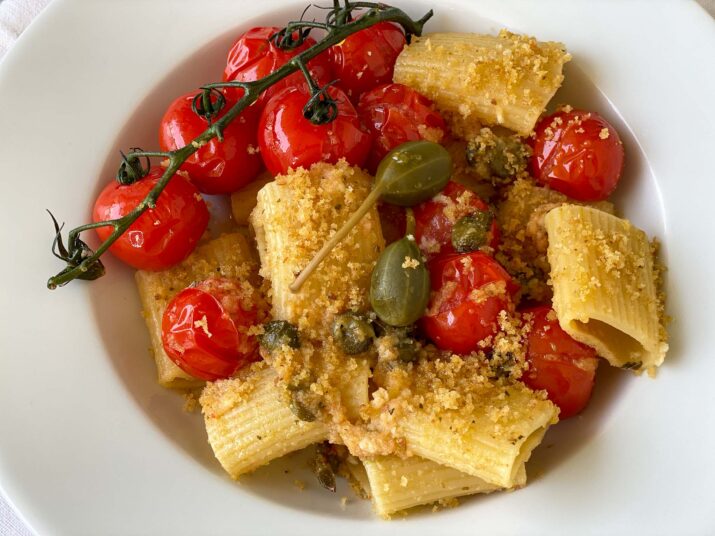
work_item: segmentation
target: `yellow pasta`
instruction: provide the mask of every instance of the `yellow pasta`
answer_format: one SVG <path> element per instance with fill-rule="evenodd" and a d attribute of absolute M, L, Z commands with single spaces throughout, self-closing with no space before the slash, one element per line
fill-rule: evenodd
<path fill-rule="evenodd" d="M 554 289 L 553 305 L 562 328 L 574 338 L 593 347 L 614 366 L 639 370 L 659 366 L 663 361 L 668 348 L 660 319 L 661 305 L 654 280 L 654 264 L 651 246 L 645 233 L 629 222 L 593 208 L 565 205 L 548 212 L 545 221 L 549 239 L 548 256 L 552 268 L 551 277 Z"/>
<path fill-rule="evenodd" d="M 164 351 L 162 341 L 162 318 L 167 304 L 175 295 L 193 282 L 203 280 L 210 276 L 217 275 L 255 281 L 258 268 L 257 263 L 245 237 L 239 233 L 229 233 L 221 236 L 199 247 L 185 260 L 176 266 L 161 272 L 137 271 L 135 277 L 143 308 L 143 313 L 151 338 L 153 356 L 157 367 L 158 381 L 162 386 L 172 388 L 189 388 L 199 386 L 203 383 L 183 371 L 171 361 Z"/>
<path fill-rule="evenodd" d="M 444 410 L 433 416 L 424 411 L 416 410 L 403 416 L 400 425 L 409 450 L 414 454 L 479 478 L 498 487 L 511 488 L 518 484 L 519 470 L 529 458 L 533 449 L 540 443 L 547 428 L 557 421 L 558 409 L 551 403 L 519 383 L 507 387 L 487 386 L 471 411 L 457 410 Z"/>
<path fill-rule="evenodd" d="M 357 168 L 350 167 L 344 160 L 335 165 L 321 163 L 313 165 L 309 171 L 301 168 L 276 178 L 274 182 L 268 184 L 258 193 L 258 203 L 251 216 L 261 260 L 261 274 L 271 282 L 273 317 L 296 324 L 301 333 L 312 339 L 319 340 L 326 337 L 335 314 L 350 310 L 356 311 L 367 310 L 368 304 L 367 290 L 372 269 L 384 244 L 377 211 L 374 207 L 320 265 L 298 292 L 291 292 L 289 286 L 322 245 L 355 210 L 370 192 L 372 178 Z"/>
<path fill-rule="evenodd" d="M 481 124 L 506 126 L 524 137 L 531 132 L 539 116 L 563 81 L 562 67 L 570 58 L 560 43 L 537 41 L 533 38 L 504 31 L 497 36 L 463 33 L 435 33 L 414 38 L 409 46 L 405 47 L 397 59 L 394 72 L 394 81 L 411 87 L 433 100 L 441 111 L 449 112 L 456 123 L 451 126 L 459 134 L 464 134 L 464 125 L 474 124 L 473 130 Z"/>
<path fill-rule="evenodd" d="M 383 456 L 368 460 L 362 460 L 369 480 L 370 490 L 374 508 L 377 514 L 386 518 L 398 511 L 438 501 L 467 495 L 493 492 L 501 488 L 482 479 L 416 456 L 403 459 L 396 456 Z M 514 480 L 514 487 L 523 487 L 526 482 L 526 473 L 524 464 L 520 464 Z"/>
<path fill-rule="evenodd" d="M 200 398 L 209 442 L 217 459 L 232 478 L 236 478 L 288 453 L 327 439 L 329 430 L 321 421 L 305 422 L 298 419 L 289 408 L 277 383 L 277 374 L 264 364 L 256 364 L 236 378 L 219 381 L 207 384 Z"/>

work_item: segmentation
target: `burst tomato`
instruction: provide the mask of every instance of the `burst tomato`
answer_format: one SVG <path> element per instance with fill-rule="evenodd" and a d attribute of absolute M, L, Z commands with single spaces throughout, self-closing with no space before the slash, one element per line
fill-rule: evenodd
<path fill-rule="evenodd" d="M 484 253 L 478 251 L 466 254 L 441 256 L 428 263 L 432 288 L 432 293 L 427 313 L 420 321 L 423 331 L 439 348 L 459 353 L 466 353 L 490 346 L 488 338 L 496 334 L 498 330 L 498 315 L 503 310 L 513 310 L 513 298 L 519 287 L 499 263 Z"/>
<path fill-rule="evenodd" d="M 374 174 L 381 160 L 389 151 L 405 142 L 426 139 L 437 142 L 442 140 L 447 130 L 444 119 L 433 107 L 431 101 L 409 87 L 400 84 L 392 83 L 379 86 L 363 94 L 359 100 L 358 111 L 362 120 L 373 136 L 373 142 L 366 168 Z"/>
<path fill-rule="evenodd" d="M 364 130 L 356 111 L 343 91 L 336 87 L 329 87 L 328 93 L 337 103 L 338 115 L 332 122 L 317 126 L 304 117 L 303 109 L 310 97 L 310 92 L 305 87 L 293 87 L 285 89 L 270 100 L 261 114 L 258 137 L 262 157 L 267 168 L 274 175 L 287 172 L 288 168 L 306 167 L 321 161 L 335 163 L 344 157 L 350 165 L 362 166 L 367 158 L 371 142 L 369 134 Z"/>
<path fill-rule="evenodd" d="M 560 419 L 566 419 L 582 411 L 589 401 L 594 384 L 595 374 L 598 362 L 594 349 L 576 341 L 560 327 L 555 313 L 548 304 L 523 310 L 522 315 L 532 326 L 528 338 L 527 357 L 530 367 L 522 378 L 523 382 L 533 389 L 543 389 L 547 391 L 550 400 L 560 408 Z"/>
<path fill-rule="evenodd" d="M 283 50 L 277 47 L 269 38 L 281 29 L 277 27 L 257 27 L 251 29 L 240 36 L 229 51 L 223 77 L 224 81 L 234 80 L 248 82 L 257 80 L 270 74 L 286 63 L 297 54 L 316 44 L 315 40 L 309 37 L 305 39 L 302 44 L 291 50 Z M 271 97 L 285 88 L 300 85 L 307 87 L 303 73 L 296 72 L 267 89 L 258 99 L 256 107 L 260 110 Z M 321 87 L 332 81 L 332 74 L 330 65 L 326 54 L 322 54 L 308 62 L 309 73 Z"/>
<path fill-rule="evenodd" d="M 351 98 L 357 99 L 362 93 L 371 89 L 380 84 L 392 82 L 395 60 L 407 42 L 401 29 L 389 22 L 381 22 L 351 35 L 341 42 L 329 49 L 329 56 L 333 71 L 341 86 Z"/>
<path fill-rule="evenodd" d="M 529 141 L 533 150 L 530 165 L 532 174 L 538 182 L 580 201 L 598 201 L 606 199 L 616 188 L 622 172 L 624 155 L 623 145 L 614 127 L 599 115 L 593 112 L 575 111 L 561 111 L 544 118 L 535 126 L 535 137 Z"/>
<path fill-rule="evenodd" d="M 191 253 L 207 227 L 209 215 L 206 205 L 195 186 L 182 176 L 174 176 L 157 199 L 156 207 L 147 209 L 109 249 L 113 254 L 134 268 L 146 270 L 163 270 L 181 261 Z M 160 166 L 151 169 L 148 175 L 130 185 L 121 185 L 115 181 L 110 182 L 99 195 L 93 208 L 93 221 L 97 222 L 123 217 L 134 209 L 149 193 L 156 185 L 164 171 Z M 106 240 L 112 232 L 112 227 L 101 227 L 96 229 L 101 240 Z"/>
<path fill-rule="evenodd" d="M 215 138 L 199 148 L 180 167 L 188 173 L 191 180 L 202 192 L 209 194 L 219 194 L 230 193 L 239 189 L 255 178 L 261 168 L 261 159 L 258 154 L 258 145 L 256 135 L 258 116 L 257 110 L 250 107 L 223 130 L 223 142 Z M 209 125 L 207 121 L 192 111 L 192 102 L 197 92 L 178 97 L 169 107 L 165 113 L 160 124 L 159 143 L 163 151 L 172 151 L 185 146 L 204 131 Z M 223 116 L 236 101 L 227 96 L 225 105 L 216 118 Z"/>
<path fill-rule="evenodd" d="M 414 207 L 416 242 L 427 258 L 433 258 L 440 255 L 456 253 L 451 240 L 452 229 L 454 225 L 460 218 L 476 211 L 489 211 L 488 205 L 475 193 L 458 183 L 450 181 L 442 192 L 436 198 L 422 203 Z M 499 229 L 495 219 L 492 222 L 488 238 L 487 245 L 493 248 L 497 247 L 500 237 Z"/>
<path fill-rule="evenodd" d="M 162 342 L 167 354 L 181 369 L 195 377 L 209 381 L 229 377 L 238 369 L 258 358 L 258 342 L 255 335 L 249 335 L 249 328 L 257 324 L 262 316 L 261 300 L 255 292 L 248 295 L 238 281 L 226 278 L 210 278 L 184 290 L 173 298 L 166 308 L 162 322 Z"/>

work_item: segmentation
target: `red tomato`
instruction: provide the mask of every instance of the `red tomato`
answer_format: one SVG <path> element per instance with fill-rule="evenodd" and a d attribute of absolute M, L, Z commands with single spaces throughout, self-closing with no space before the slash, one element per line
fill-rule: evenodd
<path fill-rule="evenodd" d="M 257 111 L 250 106 L 223 131 L 224 141 L 214 138 L 194 152 L 180 168 L 188 173 L 191 180 L 202 192 L 209 194 L 222 194 L 234 192 L 255 178 L 261 168 L 261 159 L 259 155 L 256 134 L 258 115 Z M 184 147 L 208 128 L 208 122 L 192 111 L 192 100 L 199 92 L 194 92 L 178 98 L 169 106 L 160 123 L 159 142 L 162 150 L 171 151 Z M 233 98 L 227 97 L 224 107 L 217 118 L 223 116 L 236 102 Z"/>
<path fill-rule="evenodd" d="M 407 222 L 406 221 L 406 211 L 404 207 L 382 202 L 378 202 L 377 207 L 382 233 L 385 240 L 388 245 L 404 237 L 406 233 Z"/>
<path fill-rule="evenodd" d="M 248 82 L 257 80 L 270 74 L 286 63 L 297 54 L 316 44 L 315 40 L 309 37 L 299 46 L 291 50 L 283 50 L 277 47 L 269 40 L 270 36 L 279 31 L 279 27 L 255 27 L 241 35 L 228 53 L 227 62 L 223 77 L 224 81 L 234 80 Z M 262 109 L 269 99 L 284 88 L 299 85 L 307 87 L 304 76 L 301 72 L 296 72 L 267 89 L 259 98 L 256 105 L 257 109 Z M 316 82 L 322 87 L 333 80 L 331 68 L 326 54 L 322 54 L 308 62 L 309 71 Z"/>
<path fill-rule="evenodd" d="M 366 168 L 374 174 L 379 163 L 389 151 L 405 142 L 426 139 L 440 143 L 447 131 L 444 119 L 433 107 L 431 101 L 409 87 L 400 84 L 393 83 L 382 85 L 362 94 L 359 101 L 358 110 L 361 118 L 373 136 L 373 144 Z"/>
<path fill-rule="evenodd" d="M 450 181 L 442 192 L 430 200 L 413 207 L 416 225 L 415 230 L 415 238 L 418 245 L 428 259 L 441 255 L 456 253 L 451 241 L 452 227 L 461 218 L 476 211 L 489 211 L 488 205 L 475 193 L 458 183 Z M 495 218 L 491 223 L 490 238 L 487 245 L 495 249 L 499 245 L 500 233 Z"/>
<path fill-rule="evenodd" d="M 350 165 L 362 166 L 367 158 L 371 142 L 370 136 L 363 128 L 356 111 L 343 91 L 336 87 L 330 87 L 328 93 L 338 104 L 338 115 L 332 122 L 322 125 L 315 125 L 303 116 L 303 109 L 310 97 L 309 91 L 302 87 L 292 87 L 284 90 L 269 101 L 262 113 L 259 124 L 259 142 L 261 154 L 268 170 L 275 175 L 286 172 L 289 168 L 306 167 L 321 161 L 335 163 L 344 157 Z"/>
<path fill-rule="evenodd" d="M 535 390 L 543 389 L 547 391 L 549 399 L 561 409 L 560 418 L 565 419 L 577 414 L 582 411 L 589 401 L 593 387 L 598 360 L 594 349 L 576 341 L 560 327 L 555 313 L 548 304 L 523 310 L 522 313 L 532 325 L 528 338 L 527 358 L 530 364 L 530 368 L 521 379 L 525 384 Z"/>
<path fill-rule="evenodd" d="M 407 42 L 401 29 L 389 22 L 381 22 L 351 35 L 344 40 L 329 49 L 329 56 L 333 71 L 341 86 L 346 88 L 346 93 L 352 98 L 357 99 L 362 93 L 371 89 L 380 84 L 392 82 L 395 60 Z"/>
<path fill-rule="evenodd" d="M 209 215 L 206 205 L 195 186 L 182 176 L 174 176 L 157 199 L 155 208 L 148 208 L 110 248 L 111 252 L 120 259 L 134 268 L 146 270 L 163 270 L 185 259 L 193 250 L 207 227 Z M 132 211 L 148 194 L 157 183 L 164 171 L 161 167 L 153 167 L 147 176 L 130 185 L 121 185 L 115 181 L 110 182 L 99 195 L 93 208 L 93 221 L 97 222 L 122 217 Z M 112 227 L 101 227 L 96 229 L 100 239 L 106 240 L 112 232 Z"/>
<path fill-rule="evenodd" d="M 424 332 L 439 348 L 462 354 L 491 346 L 487 338 L 496 334 L 498 330 L 498 316 L 501 310 L 513 310 L 513 298 L 519 287 L 499 263 L 484 253 L 478 251 L 465 254 L 441 256 L 428 263 L 432 288 L 432 294 L 426 315 L 421 320 L 421 325 Z"/>
<path fill-rule="evenodd" d="M 581 111 L 560 111 L 541 120 L 535 128 L 535 136 L 530 142 L 533 152 L 530 163 L 533 176 L 539 182 L 580 201 L 598 201 L 606 199 L 615 189 L 619 181 L 623 166 L 624 152 L 622 143 L 614 127 L 597 113 Z"/>
<path fill-rule="evenodd" d="M 225 278 L 211 278 L 183 290 L 172 299 L 164 313 L 162 323 L 162 340 L 165 351 L 175 364 L 192 376 L 209 381 L 229 377 L 238 369 L 258 358 L 258 342 L 255 336 L 248 334 L 248 329 L 259 321 L 260 307 L 245 292 L 238 281 Z"/>

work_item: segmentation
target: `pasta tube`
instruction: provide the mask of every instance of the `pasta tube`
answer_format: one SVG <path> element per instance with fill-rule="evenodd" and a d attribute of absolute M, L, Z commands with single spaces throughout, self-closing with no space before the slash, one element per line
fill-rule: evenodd
<path fill-rule="evenodd" d="M 593 347 L 614 366 L 636 370 L 659 366 L 663 361 L 668 348 L 665 332 L 661 322 L 662 304 L 658 298 L 654 275 L 654 262 L 650 244 L 645 233 L 625 220 L 592 208 L 572 205 L 564 205 L 549 212 L 545 219 L 549 242 L 548 254 L 554 291 L 553 305 L 562 328 L 575 339 Z"/>
<path fill-rule="evenodd" d="M 253 366 L 237 378 L 222 380 L 207 384 L 200 398 L 201 405 L 209 441 L 216 457 L 227 472 L 234 479 L 263 465 L 274 459 L 317 442 L 327 440 L 328 428 L 321 421 L 307 422 L 298 420 L 287 404 L 277 383 L 277 376 L 273 370 L 262 363 Z"/>
<path fill-rule="evenodd" d="M 439 109 L 449 112 L 458 122 L 456 131 L 460 135 L 460 124 L 475 123 L 474 134 L 479 128 L 479 124 L 506 126 L 524 137 L 531 132 L 539 116 L 563 81 L 562 66 L 571 59 L 560 43 L 538 42 L 534 38 L 502 30 L 497 36 L 463 33 L 435 33 L 413 38 L 412 43 L 403 49 L 397 59 L 394 72 L 394 81 L 409 86 L 433 100 Z"/>

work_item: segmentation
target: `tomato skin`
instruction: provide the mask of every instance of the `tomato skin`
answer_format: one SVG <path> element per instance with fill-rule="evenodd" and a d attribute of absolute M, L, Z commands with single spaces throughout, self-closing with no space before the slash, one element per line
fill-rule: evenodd
<path fill-rule="evenodd" d="M 546 389 L 550 400 L 560 408 L 560 418 L 565 419 L 580 413 L 588 403 L 593 389 L 598 360 L 594 349 L 576 341 L 561 328 L 555 314 L 549 305 L 543 305 L 521 310 L 522 317 L 532 325 L 527 344 L 527 359 L 531 366 L 521 379 L 529 387 L 536 390 Z"/>
<path fill-rule="evenodd" d="M 283 50 L 275 46 L 273 42 L 269 40 L 270 36 L 279 31 L 280 27 L 255 27 L 242 34 L 232 46 L 227 57 L 227 61 L 223 76 L 224 81 L 234 80 L 247 82 L 254 81 L 269 75 L 299 53 L 317 43 L 313 38 L 307 37 L 301 45 L 291 50 Z M 307 86 L 304 76 L 301 72 L 296 72 L 267 89 L 257 100 L 255 107 L 260 111 L 271 97 L 285 88 L 300 85 Z M 321 54 L 308 62 L 309 71 L 316 82 L 322 87 L 333 80 L 333 74 L 327 54 Z"/>
<path fill-rule="evenodd" d="M 456 253 L 451 240 L 452 228 L 458 219 L 472 212 L 489 210 L 488 205 L 475 193 L 458 183 L 450 181 L 440 195 L 450 199 L 456 205 L 451 219 L 445 212 L 446 204 L 434 199 L 421 203 L 413 208 L 416 223 L 415 230 L 415 240 L 425 256 L 429 259 L 444 255 Z M 501 235 L 495 218 L 491 223 L 490 238 L 487 245 L 492 248 L 496 248 L 499 244 Z M 468 202 L 460 205 L 457 201 L 463 196 L 467 196 Z M 433 249 L 439 246 L 438 251 Z"/>
<path fill-rule="evenodd" d="M 117 257 L 134 268 L 154 271 L 166 269 L 183 260 L 192 252 L 208 225 L 209 215 L 206 205 L 195 186 L 182 176 L 176 175 L 169 182 L 157 200 L 155 208 L 148 208 L 109 249 Z M 132 211 L 149 193 L 156 186 L 164 171 L 161 167 L 153 167 L 147 176 L 130 185 L 121 185 L 113 180 L 100 192 L 93 209 L 93 222 L 120 218 Z M 100 227 L 95 230 L 101 240 L 106 240 L 112 233 L 112 227 Z"/>
<path fill-rule="evenodd" d="M 235 297 L 241 292 L 236 282 L 225 278 L 212 278 L 185 289 L 175 296 L 168 305 L 162 318 L 162 340 L 165 351 L 175 364 L 192 376 L 209 381 L 230 377 L 237 370 L 258 358 L 258 342 L 256 337 L 247 333 L 248 328 L 257 322 L 259 310 L 255 304 L 246 311 Z"/>
<path fill-rule="evenodd" d="M 615 189 L 619 181 L 623 166 L 624 152 L 622 143 L 615 128 L 597 113 L 577 110 L 568 112 L 560 111 L 542 119 L 535 127 L 535 137 L 530 139 L 532 154 L 530 165 L 532 174 L 539 183 L 550 187 L 574 199 L 582 201 L 598 201 L 606 199 Z"/>
<path fill-rule="evenodd" d="M 258 111 L 250 107 L 223 130 L 224 141 L 214 138 L 198 149 L 182 164 L 181 169 L 188 173 L 192 182 L 205 194 L 222 194 L 234 192 L 253 180 L 262 168 L 262 162 L 258 150 L 256 133 L 258 118 Z M 171 151 L 184 147 L 209 127 L 208 122 L 193 112 L 191 103 L 198 92 L 192 92 L 173 101 L 162 118 L 159 131 L 159 143 L 162 150 Z M 218 117 L 222 117 L 237 101 L 227 95 L 225 104 Z"/>
<path fill-rule="evenodd" d="M 441 349 L 463 354 L 490 347 L 484 340 L 498 332 L 498 315 L 503 310 L 514 310 L 513 298 L 519 287 L 499 263 L 484 253 L 478 251 L 469 253 L 441 256 L 434 259 L 428 263 L 433 291 L 427 313 L 420 321 L 423 332 Z M 487 297 L 478 303 L 470 298 L 470 293 L 483 289 L 487 284 L 504 283 L 504 293 Z"/>
<path fill-rule="evenodd" d="M 425 135 L 429 136 L 430 141 L 440 142 L 448 131 L 443 117 L 434 109 L 430 100 L 412 89 L 401 84 L 391 83 L 378 86 L 362 94 L 358 106 L 358 111 L 362 120 L 373 136 L 373 143 L 366 167 L 370 173 L 374 174 L 380 162 L 389 151 L 405 142 L 426 139 Z"/>
<path fill-rule="evenodd" d="M 303 116 L 303 108 L 310 97 L 309 90 L 300 86 L 285 89 L 268 102 L 260 117 L 258 136 L 261 155 L 268 170 L 274 175 L 285 173 L 289 168 L 306 167 L 321 161 L 335 163 L 344 157 L 350 165 L 361 167 L 367 158 L 371 142 L 370 136 L 363 128 L 356 111 L 343 91 L 334 86 L 329 88 L 328 93 L 338 104 L 338 116 L 332 122 L 322 125 L 315 125 Z"/>
<path fill-rule="evenodd" d="M 364 92 L 373 88 L 378 85 L 392 82 L 395 61 L 407 42 L 401 29 L 389 22 L 381 22 L 349 36 L 342 42 L 331 47 L 328 52 L 333 71 L 339 83 L 351 98 L 356 99 Z"/>

